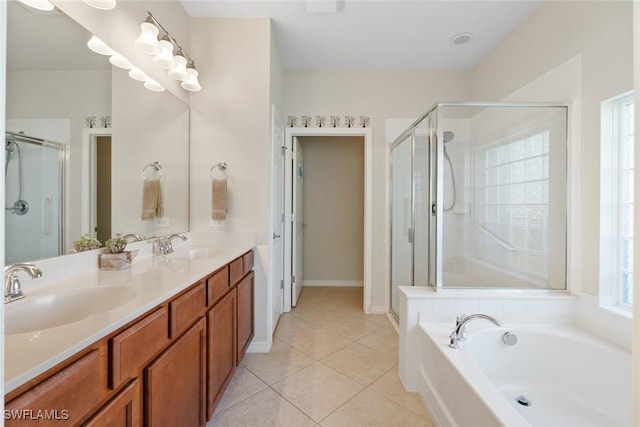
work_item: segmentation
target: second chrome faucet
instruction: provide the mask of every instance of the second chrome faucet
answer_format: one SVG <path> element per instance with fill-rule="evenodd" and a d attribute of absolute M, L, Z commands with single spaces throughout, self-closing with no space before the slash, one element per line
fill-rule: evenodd
<path fill-rule="evenodd" d="M 182 234 L 177 233 L 169 236 L 161 237 L 157 238 L 153 240 L 153 254 L 158 255 L 164 255 L 168 254 L 173 253 L 172 239 L 179 238 L 183 241 L 187 241 L 187 237 Z"/>

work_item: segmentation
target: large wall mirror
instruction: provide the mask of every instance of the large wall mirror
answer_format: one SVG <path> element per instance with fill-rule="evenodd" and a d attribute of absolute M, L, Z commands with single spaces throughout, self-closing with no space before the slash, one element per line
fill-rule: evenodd
<path fill-rule="evenodd" d="M 108 58 L 88 50 L 86 43 L 92 35 L 78 23 L 58 10 L 47 12 L 37 11 L 10 0 L 7 4 L 7 56 L 5 161 L 5 263 L 9 264 L 57 256 L 73 252 L 73 241 L 86 233 L 103 241 L 116 234 L 136 234 L 144 238 L 188 231 L 189 157 L 189 108 L 169 92 L 153 92 L 128 77 L 128 71 L 110 65 Z M 150 216 L 143 214 L 144 179 L 160 181 L 162 208 Z"/>

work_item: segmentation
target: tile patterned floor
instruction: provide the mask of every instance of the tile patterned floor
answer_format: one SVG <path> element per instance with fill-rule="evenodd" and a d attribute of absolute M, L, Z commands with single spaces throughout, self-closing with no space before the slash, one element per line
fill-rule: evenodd
<path fill-rule="evenodd" d="M 237 371 L 207 427 L 259 427 L 263 426 L 284 427 L 365 427 L 417 426 L 434 427 L 419 395 L 405 391 L 397 375 L 398 336 L 386 315 L 367 315 L 362 312 L 362 288 L 305 287 L 298 304 L 292 311 L 281 316 L 275 332 L 272 350 L 267 354 L 247 354 Z"/>

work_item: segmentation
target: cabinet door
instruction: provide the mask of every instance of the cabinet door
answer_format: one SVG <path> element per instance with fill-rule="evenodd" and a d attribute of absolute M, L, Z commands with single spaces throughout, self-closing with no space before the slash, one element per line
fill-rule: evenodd
<path fill-rule="evenodd" d="M 135 379 L 128 384 L 122 391 L 94 415 L 92 419 L 83 426 L 87 427 L 141 427 L 141 410 L 140 389 L 139 380 Z"/>
<path fill-rule="evenodd" d="M 236 299 L 236 293 L 235 288 L 216 304 L 207 314 L 208 330 L 208 380 L 207 403 L 207 419 L 211 417 L 223 393 L 235 370 L 236 362 L 236 325 L 235 321 Z"/>
<path fill-rule="evenodd" d="M 253 298 L 254 292 L 254 273 L 250 272 L 237 286 L 237 349 L 236 362 L 239 364 L 253 337 L 254 333 L 254 302 Z"/>
<path fill-rule="evenodd" d="M 198 427 L 204 425 L 205 421 L 206 357 L 206 324 L 204 318 L 200 320 L 179 338 L 144 370 L 145 376 L 145 425 L 149 427 Z"/>
<path fill-rule="evenodd" d="M 101 400 L 106 394 L 106 376 L 101 362 L 103 350 L 96 349 L 54 374 L 31 389 L 6 404 L 5 411 L 5 426 L 76 426 L 90 414 L 91 409 L 99 404 Z"/>

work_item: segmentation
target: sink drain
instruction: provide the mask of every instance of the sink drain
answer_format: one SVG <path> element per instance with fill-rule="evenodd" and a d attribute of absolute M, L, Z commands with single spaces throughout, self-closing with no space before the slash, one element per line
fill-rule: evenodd
<path fill-rule="evenodd" d="M 521 395 L 517 397 L 516 396 L 516 401 L 521 405 L 526 406 L 528 407 L 532 405 L 531 401 L 524 396 L 525 395 Z"/>

